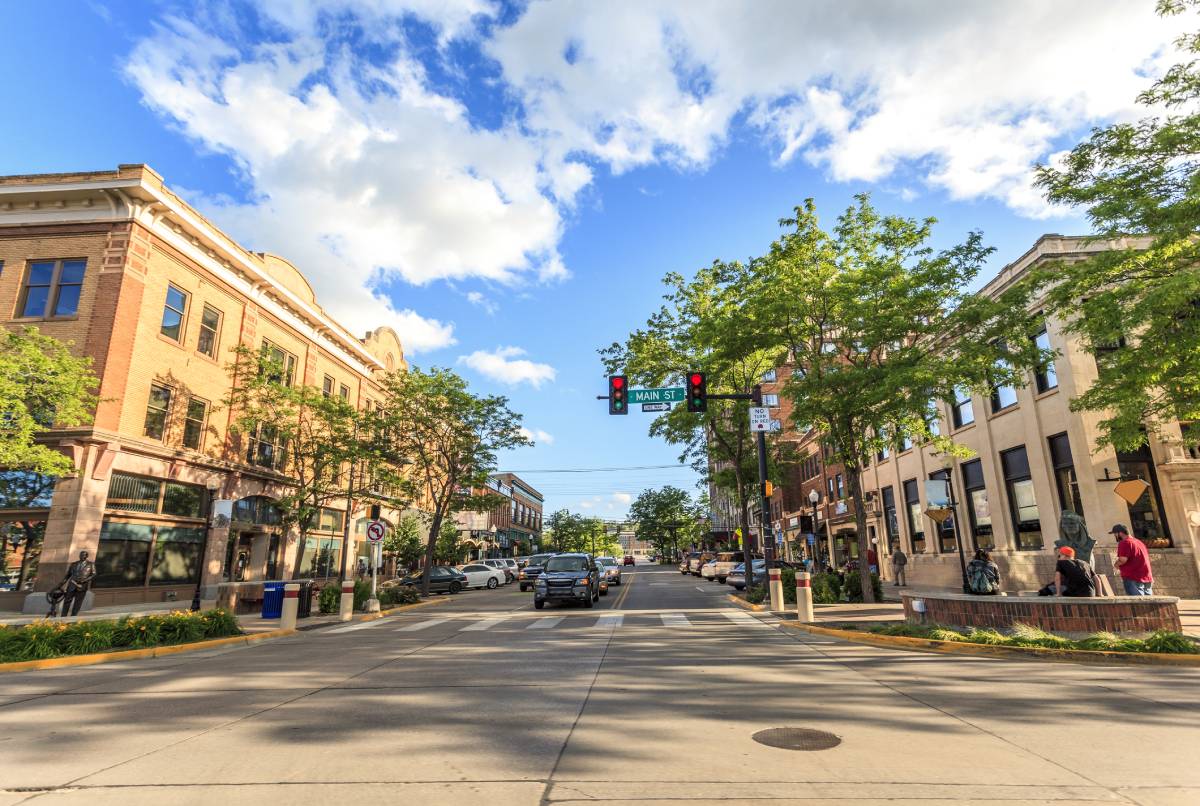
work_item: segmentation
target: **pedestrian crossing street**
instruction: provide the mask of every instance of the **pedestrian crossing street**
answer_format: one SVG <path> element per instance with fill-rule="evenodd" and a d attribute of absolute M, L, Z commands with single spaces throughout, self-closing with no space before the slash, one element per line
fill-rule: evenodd
<path fill-rule="evenodd" d="M 730 624 L 753 627 L 770 626 L 742 610 L 696 611 L 645 612 L 627 613 L 613 612 L 583 615 L 556 615 L 532 616 L 526 612 L 499 616 L 475 616 L 465 615 L 445 616 L 416 620 L 383 619 L 346 625 L 320 631 L 320 635 L 334 635 L 365 630 L 400 633 L 417 633 L 432 630 L 449 625 L 451 629 L 461 633 L 508 631 L 545 631 L 566 627 L 574 631 L 597 629 L 615 630 L 624 627 L 664 627 L 678 630 Z"/>

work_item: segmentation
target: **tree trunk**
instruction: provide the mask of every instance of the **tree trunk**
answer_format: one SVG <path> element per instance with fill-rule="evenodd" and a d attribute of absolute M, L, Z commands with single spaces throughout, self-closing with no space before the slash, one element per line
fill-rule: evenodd
<path fill-rule="evenodd" d="M 851 490 L 852 501 L 854 506 L 859 560 L 859 575 L 864 603 L 875 603 L 868 553 L 870 546 L 867 536 L 866 521 L 861 483 L 861 469 L 844 467 L 849 477 Z M 877 562 L 880 555 L 876 552 Z"/>
<path fill-rule="evenodd" d="M 440 507 L 435 509 L 425 551 L 425 562 L 422 575 L 421 586 L 421 596 L 428 596 L 430 592 L 430 579 L 431 571 L 435 561 L 436 544 L 444 516 Z"/>

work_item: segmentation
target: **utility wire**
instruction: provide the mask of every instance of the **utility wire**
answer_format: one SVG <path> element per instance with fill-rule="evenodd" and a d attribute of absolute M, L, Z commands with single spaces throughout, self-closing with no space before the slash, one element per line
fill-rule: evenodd
<path fill-rule="evenodd" d="M 651 470 L 673 468 L 682 468 L 686 470 L 686 466 L 677 463 L 665 465 L 594 468 L 543 469 L 525 470 L 512 470 L 498 471 L 502 473 L 521 474 L 548 473 L 581 473 L 604 472 L 613 472 L 639 470 Z"/>

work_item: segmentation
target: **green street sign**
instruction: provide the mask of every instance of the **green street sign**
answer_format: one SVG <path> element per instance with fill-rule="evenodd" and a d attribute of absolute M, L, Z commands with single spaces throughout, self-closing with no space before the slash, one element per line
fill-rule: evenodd
<path fill-rule="evenodd" d="M 630 389 L 630 404 L 647 403 L 681 402 L 685 400 L 685 390 L 681 387 L 676 388 L 638 389 Z"/>

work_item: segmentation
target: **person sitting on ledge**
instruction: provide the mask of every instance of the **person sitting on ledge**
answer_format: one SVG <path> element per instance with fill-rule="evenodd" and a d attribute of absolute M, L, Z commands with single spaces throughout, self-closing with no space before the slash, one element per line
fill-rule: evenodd
<path fill-rule="evenodd" d="M 998 566 L 992 561 L 988 552 L 983 549 L 977 549 L 974 557 L 967 566 L 967 592 L 977 595 L 997 595 L 1000 591 L 1000 576 Z"/>
<path fill-rule="evenodd" d="M 1060 557 L 1056 564 L 1055 583 L 1055 595 L 1073 597 L 1094 597 L 1096 593 L 1096 584 L 1094 572 L 1089 565 L 1075 558 L 1075 550 L 1069 546 L 1064 546 L 1059 549 Z"/>

